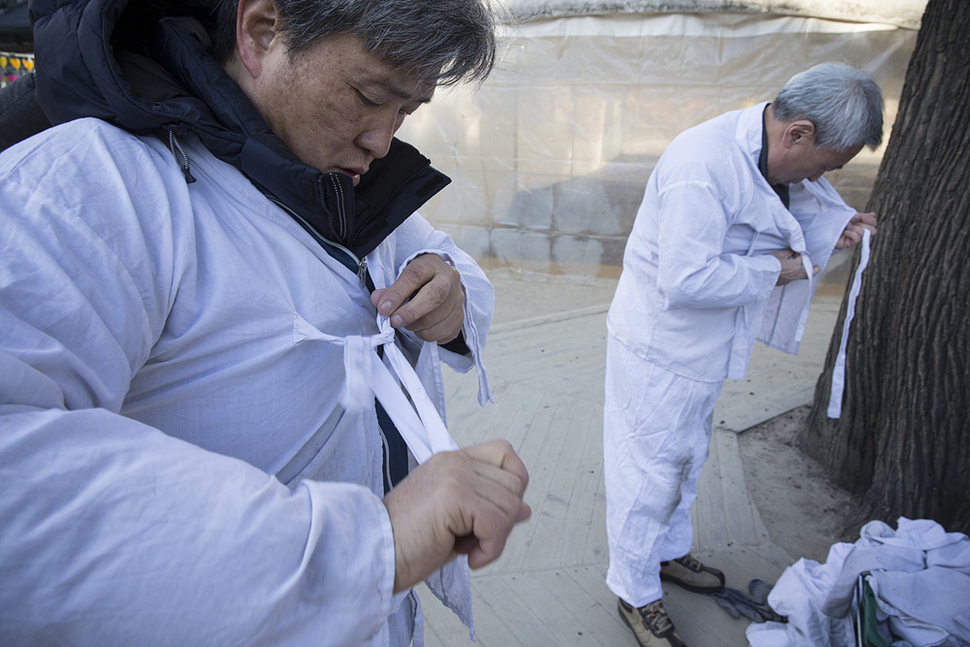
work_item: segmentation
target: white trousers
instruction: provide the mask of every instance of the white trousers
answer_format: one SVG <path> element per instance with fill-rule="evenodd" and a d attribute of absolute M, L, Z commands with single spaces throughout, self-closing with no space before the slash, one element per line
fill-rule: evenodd
<path fill-rule="evenodd" d="M 713 410 L 723 382 L 699 382 L 676 375 L 637 355 L 610 335 L 607 345 L 606 386 L 604 417 L 604 464 L 607 508 L 607 527 L 610 556 L 607 584 L 614 593 L 637 608 L 663 596 L 659 574 L 660 562 L 679 558 L 690 552 L 693 536 L 690 508 L 697 494 L 697 485 L 710 443 Z"/>

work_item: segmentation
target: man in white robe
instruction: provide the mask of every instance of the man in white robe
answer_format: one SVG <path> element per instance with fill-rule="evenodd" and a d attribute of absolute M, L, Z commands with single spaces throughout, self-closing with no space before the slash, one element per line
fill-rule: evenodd
<path fill-rule="evenodd" d="M 865 146 L 876 149 L 882 138 L 882 98 L 876 83 L 858 69 L 825 63 L 793 77 L 774 101 L 722 115 L 681 133 L 666 150 L 651 175 L 625 251 L 623 271 L 609 312 L 604 437 L 607 520 L 610 556 L 607 584 L 618 597 L 619 612 L 642 646 L 680 647 L 684 643 L 663 607 L 661 579 L 700 593 L 718 592 L 725 585 L 723 573 L 692 558 L 690 509 L 710 440 L 713 410 L 724 378 L 742 379 L 756 337 L 789 352 L 796 352 L 817 277 L 833 251 L 860 243 L 864 229 L 875 230 L 875 214 L 855 214 L 821 176 L 845 164 Z"/>
<path fill-rule="evenodd" d="M 513 526 L 530 514 L 522 499 L 528 472 L 507 442 L 495 441 L 457 451 L 445 429 L 440 362 L 479 373 L 482 401 L 489 396 L 481 355 L 493 310 L 493 289 L 476 263 L 405 204 L 392 213 L 384 205 L 424 202 L 447 182 L 417 152 L 392 138 L 406 116 L 430 100 L 437 84 L 487 75 L 494 54 L 491 18 L 478 0 L 239 1 L 222 4 L 231 39 L 213 59 L 209 8 L 186 3 L 185 14 L 154 21 L 155 4 L 109 0 L 37 1 L 31 5 L 38 46 L 37 98 L 56 125 L 0 154 L 0 645 L 125 645 L 421 645 L 421 609 L 411 587 L 422 580 L 472 627 L 467 566 L 479 567 L 498 557 Z M 295 24 L 301 19 L 323 28 L 316 36 Z M 469 55 L 469 32 L 485 45 Z M 421 59 L 441 46 L 446 58 Z M 407 446 L 393 448 L 392 427 Z"/>

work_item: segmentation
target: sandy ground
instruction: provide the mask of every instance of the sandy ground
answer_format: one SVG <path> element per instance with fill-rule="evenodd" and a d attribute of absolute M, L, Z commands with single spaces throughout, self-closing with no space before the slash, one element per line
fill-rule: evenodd
<path fill-rule="evenodd" d="M 830 546 L 839 541 L 854 542 L 858 537 L 859 526 L 846 527 L 846 518 L 857 506 L 856 497 L 832 483 L 818 464 L 795 447 L 793 443 L 795 435 L 804 423 L 810 408 L 807 404 L 738 434 L 747 488 L 775 544 L 783 548 L 795 559 L 803 557 L 824 563 Z"/>

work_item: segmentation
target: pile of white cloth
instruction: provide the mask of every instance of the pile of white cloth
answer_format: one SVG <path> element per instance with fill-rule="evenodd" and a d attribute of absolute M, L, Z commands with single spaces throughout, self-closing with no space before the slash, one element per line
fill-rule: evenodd
<path fill-rule="evenodd" d="M 837 543 L 832 546 L 824 564 L 802 558 L 784 571 L 768 598 L 771 608 L 788 618 L 787 624 L 773 622 L 749 625 L 746 634 L 751 647 L 839 647 L 856 644 L 853 621 L 855 606 L 854 594 L 859 574 L 870 572 L 869 582 L 876 596 L 880 635 L 896 647 L 945 646 L 970 646 L 970 539 L 964 534 L 946 532 L 938 523 L 928 520 L 911 520 L 900 517 L 895 530 L 883 522 L 873 521 L 863 526 L 855 544 Z"/>

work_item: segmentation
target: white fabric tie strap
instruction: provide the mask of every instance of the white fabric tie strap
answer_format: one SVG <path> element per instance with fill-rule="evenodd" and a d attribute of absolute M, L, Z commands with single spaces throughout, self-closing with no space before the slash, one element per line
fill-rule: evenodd
<path fill-rule="evenodd" d="M 851 323 L 854 317 L 856 301 L 861 289 L 861 280 L 863 272 L 866 268 L 870 257 L 870 243 L 871 233 L 867 228 L 863 234 L 860 261 L 855 273 L 849 295 L 839 351 L 832 371 L 830 400 L 827 412 L 828 418 L 840 418 L 844 387 L 846 354 L 847 342 Z"/>
<path fill-rule="evenodd" d="M 446 429 L 438 412 L 417 375 L 395 342 L 395 331 L 390 325 L 387 317 L 378 316 L 380 332 L 370 336 L 349 336 L 344 338 L 323 334 L 324 340 L 344 346 L 343 357 L 346 377 L 342 403 L 347 412 L 359 412 L 372 407 L 374 396 L 380 401 L 419 464 L 425 462 L 435 453 L 459 449 Z M 376 353 L 377 346 L 383 346 L 385 357 L 396 375 L 397 381 Z"/>

